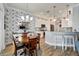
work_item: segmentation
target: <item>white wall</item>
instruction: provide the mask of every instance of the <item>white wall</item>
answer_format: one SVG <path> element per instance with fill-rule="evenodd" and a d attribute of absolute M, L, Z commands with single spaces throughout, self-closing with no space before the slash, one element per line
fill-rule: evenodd
<path fill-rule="evenodd" d="M 62 19 L 62 27 L 67 27 L 68 25 L 68 21 L 64 19 Z"/>
<path fill-rule="evenodd" d="M 71 11 L 71 14 L 68 13 L 68 18 L 70 20 L 62 19 L 62 27 L 72 27 L 72 13 L 73 15 L 72 7 L 68 9 Z M 67 15 L 65 16 L 66 18 L 67 16 Z M 63 15 L 65 15 L 64 13 Z"/>
<path fill-rule="evenodd" d="M 50 24 L 55 24 L 52 22 L 50 22 L 50 19 L 46 20 L 40 18 L 36 18 L 35 27 L 41 27 L 41 24 L 45 24 L 47 28 L 48 31 L 50 31 Z"/>
<path fill-rule="evenodd" d="M 4 11 L 3 4 L 0 4 L 0 53 L 2 49 L 3 50 L 5 47 L 5 40 L 4 37 L 5 39 L 4 32 Z"/>
<path fill-rule="evenodd" d="M 79 31 L 79 4 L 77 7 L 76 5 L 73 9 L 73 19 L 72 17 L 73 20 L 72 21 L 73 29 L 77 29 L 75 30 Z"/>
<path fill-rule="evenodd" d="M 59 22 L 58 21 L 60 20 L 58 19 L 57 21 L 54 22 L 54 21 L 50 21 L 50 19 L 45 20 L 40 18 L 36 18 L 36 21 L 35 21 L 35 27 L 41 27 L 41 24 L 45 24 L 47 28 L 48 31 L 50 31 L 50 24 L 53 24 L 54 25 L 54 31 L 59 31 L 61 29 L 59 28 Z M 62 27 L 71 27 L 72 25 L 71 23 L 69 23 L 70 22 L 64 19 L 62 19 Z M 68 23 L 69 23 L 69 24 Z"/>

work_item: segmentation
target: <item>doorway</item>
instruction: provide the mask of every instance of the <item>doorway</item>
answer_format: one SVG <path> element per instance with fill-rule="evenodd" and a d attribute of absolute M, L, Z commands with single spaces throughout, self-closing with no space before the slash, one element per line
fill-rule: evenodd
<path fill-rule="evenodd" d="M 54 25 L 50 24 L 50 31 L 54 31 Z"/>

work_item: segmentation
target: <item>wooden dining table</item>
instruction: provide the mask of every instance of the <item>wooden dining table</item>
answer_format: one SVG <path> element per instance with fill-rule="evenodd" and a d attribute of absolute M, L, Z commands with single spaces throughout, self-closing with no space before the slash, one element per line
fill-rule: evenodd
<path fill-rule="evenodd" d="M 28 49 L 31 55 L 32 51 L 38 50 L 37 49 L 38 45 L 37 46 L 38 43 L 36 42 L 40 41 L 38 39 L 38 34 L 30 33 L 14 33 L 15 38 L 16 40 L 17 39 L 19 43 L 17 44 L 21 44 L 20 43 L 24 45 L 26 49 L 26 52 Z M 17 37 L 18 38 L 16 38 L 16 37 Z"/>
<path fill-rule="evenodd" d="M 27 47 L 25 48 L 29 49 L 29 54 L 32 55 L 34 55 L 31 53 L 34 53 L 34 50 L 37 52 L 37 43 L 38 36 L 32 35 L 27 35 L 27 33 L 23 33 L 22 38 L 22 43 Z M 36 56 L 37 54 L 36 52 Z"/>
<path fill-rule="evenodd" d="M 27 45 L 29 43 L 29 39 L 38 39 L 38 34 L 33 35 L 33 33 L 31 34 L 30 32 L 30 34 L 26 32 L 24 33 L 12 33 L 15 35 L 16 34 L 17 37 L 18 35 L 18 41 L 23 44 Z"/>
<path fill-rule="evenodd" d="M 29 43 L 29 39 L 37 39 L 37 36 L 35 35 L 28 35 L 28 33 L 24 33 L 22 34 L 21 43 L 22 43 L 26 45 Z"/>

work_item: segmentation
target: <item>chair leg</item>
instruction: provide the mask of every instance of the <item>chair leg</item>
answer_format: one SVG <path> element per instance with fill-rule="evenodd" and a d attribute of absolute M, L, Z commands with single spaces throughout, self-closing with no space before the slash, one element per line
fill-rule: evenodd
<path fill-rule="evenodd" d="M 65 46 L 65 50 L 67 50 L 67 46 Z"/>
<path fill-rule="evenodd" d="M 73 46 L 73 50 L 75 51 L 75 46 Z"/>
<path fill-rule="evenodd" d="M 40 49 L 40 43 L 38 44 L 39 46 L 39 51 Z"/>
<path fill-rule="evenodd" d="M 14 55 L 17 56 L 17 51 L 15 51 Z"/>
<path fill-rule="evenodd" d="M 55 49 L 58 47 L 54 46 Z"/>
<path fill-rule="evenodd" d="M 35 51 L 36 53 L 36 57 L 37 55 L 37 49 Z"/>
<path fill-rule="evenodd" d="M 73 49 L 75 52 L 75 43 L 73 39 Z"/>
<path fill-rule="evenodd" d="M 40 51 L 40 42 L 37 43 L 37 47 Z"/>
<path fill-rule="evenodd" d="M 30 49 L 30 56 L 33 56 L 34 52 L 34 50 L 31 51 Z"/>
<path fill-rule="evenodd" d="M 31 56 L 31 52 L 29 48 L 28 51 L 28 55 Z"/>
<path fill-rule="evenodd" d="M 26 57 L 26 48 L 24 48 L 24 53 Z"/>
<path fill-rule="evenodd" d="M 64 45 L 62 43 L 62 51 L 64 49 Z"/>

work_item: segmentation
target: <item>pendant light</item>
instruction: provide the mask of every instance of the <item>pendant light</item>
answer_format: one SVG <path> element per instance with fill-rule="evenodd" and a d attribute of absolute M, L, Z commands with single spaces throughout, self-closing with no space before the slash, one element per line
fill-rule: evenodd
<path fill-rule="evenodd" d="M 54 12 L 53 21 L 55 22 L 56 21 L 55 10 L 56 6 L 53 6 L 53 14 Z"/>
<path fill-rule="evenodd" d="M 27 14 L 25 16 L 21 16 L 22 21 L 27 22 L 32 21 L 34 19 L 33 16 L 30 15 L 29 12 L 30 14 L 28 4 L 27 2 L 26 6 L 27 10 Z"/>
<path fill-rule="evenodd" d="M 24 16 L 21 16 L 22 21 L 25 20 Z"/>
<path fill-rule="evenodd" d="M 31 22 L 33 19 L 32 15 L 30 18 Z"/>
<path fill-rule="evenodd" d="M 27 11 L 27 15 L 25 17 L 27 22 L 28 20 L 29 22 L 30 17 L 29 19 L 30 15 L 29 17 L 29 11 L 28 2 L 26 5 Z"/>
<path fill-rule="evenodd" d="M 67 11 L 66 20 L 69 20 L 69 5 L 66 5 Z"/>

